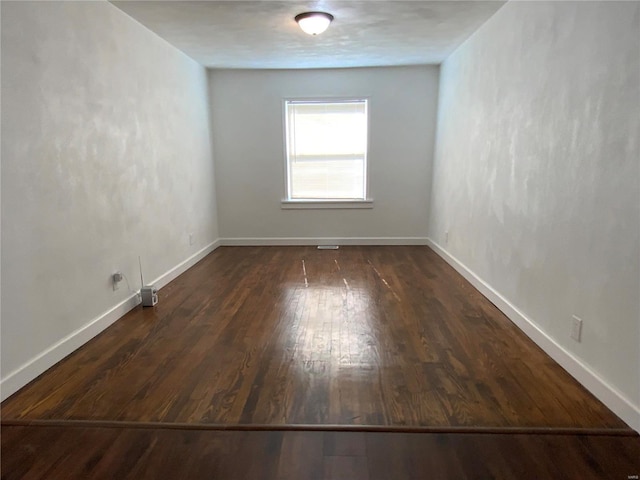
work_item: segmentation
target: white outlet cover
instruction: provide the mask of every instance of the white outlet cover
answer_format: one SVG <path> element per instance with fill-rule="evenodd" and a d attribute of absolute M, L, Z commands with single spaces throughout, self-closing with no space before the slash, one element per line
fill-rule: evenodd
<path fill-rule="evenodd" d="M 581 340 L 582 321 L 579 317 L 573 316 L 572 315 L 571 337 L 573 339 L 578 342 L 582 341 Z"/>

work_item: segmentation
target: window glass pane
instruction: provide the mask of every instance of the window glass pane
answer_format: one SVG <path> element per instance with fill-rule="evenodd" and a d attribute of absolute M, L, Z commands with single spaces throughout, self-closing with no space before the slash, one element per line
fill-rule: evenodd
<path fill-rule="evenodd" d="M 287 102 L 287 141 L 289 188 L 289 199 L 365 199 L 366 167 L 367 123 L 366 100 L 339 102 Z"/>
<path fill-rule="evenodd" d="M 291 198 L 304 199 L 364 199 L 364 180 L 363 159 L 352 159 L 348 160 L 307 160 L 295 162 L 291 164 L 292 186 Z"/>

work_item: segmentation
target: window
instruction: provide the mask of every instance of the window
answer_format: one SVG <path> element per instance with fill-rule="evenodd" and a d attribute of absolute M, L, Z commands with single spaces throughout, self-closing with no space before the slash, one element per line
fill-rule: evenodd
<path fill-rule="evenodd" d="M 350 100 L 306 101 L 291 100 L 285 102 L 286 127 L 287 185 L 287 201 L 346 202 L 363 202 L 367 200 L 367 134 L 368 126 L 367 99 L 351 99 Z"/>

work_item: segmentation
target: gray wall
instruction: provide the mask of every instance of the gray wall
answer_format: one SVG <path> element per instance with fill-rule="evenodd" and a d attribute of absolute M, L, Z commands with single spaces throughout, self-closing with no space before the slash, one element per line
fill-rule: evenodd
<path fill-rule="evenodd" d="M 429 236 L 504 297 L 561 346 L 629 402 L 640 409 L 640 326 L 640 244 L 639 133 L 640 77 L 640 5 L 636 2 L 509 2 L 449 57 L 441 68 L 438 127 Z M 584 319 L 582 343 L 574 342 L 569 336 L 572 314 Z"/>
<path fill-rule="evenodd" d="M 214 70 L 210 73 L 220 232 L 222 237 L 234 239 L 295 238 L 379 238 L 388 237 L 426 239 L 430 191 L 424 187 L 431 184 L 431 175 L 438 89 L 438 66 L 323 70 L 246 71 L 238 70 Z M 369 97 L 370 129 L 368 154 L 370 195 L 375 201 L 372 210 L 282 210 L 280 201 L 285 197 L 285 162 L 283 120 L 283 99 L 293 97 L 350 97 Z"/>
<path fill-rule="evenodd" d="M 2 2 L 2 7 L 2 333 L 2 376 L 3 380 L 87 324 L 131 296 L 139 287 L 138 258 L 141 254 L 147 281 L 160 276 L 218 238 L 209 120 L 207 75 L 204 69 L 107 2 Z M 113 291 L 109 276 L 118 269 L 127 276 L 131 289 L 123 282 L 118 291 Z M 189 233 L 195 234 L 193 244 L 189 244 Z"/>

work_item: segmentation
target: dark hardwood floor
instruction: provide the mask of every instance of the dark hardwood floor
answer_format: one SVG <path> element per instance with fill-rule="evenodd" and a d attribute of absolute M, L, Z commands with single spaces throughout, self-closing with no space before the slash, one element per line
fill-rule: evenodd
<path fill-rule="evenodd" d="M 72 468 L 94 470 L 90 478 L 106 478 L 110 458 L 127 471 L 162 471 L 173 456 L 163 454 L 175 438 L 179 445 L 194 445 L 193 463 L 179 465 L 180 472 L 197 471 L 215 461 L 221 472 L 231 472 L 228 460 L 220 460 L 229 448 L 246 453 L 247 466 L 239 460 L 233 473 L 220 473 L 216 478 L 426 478 L 419 473 L 426 463 L 411 444 L 423 445 L 437 473 L 431 478 L 607 478 L 596 474 L 605 471 L 623 472 L 638 447 L 638 436 L 534 344 L 493 305 L 427 247 L 341 247 L 339 251 L 318 250 L 313 247 L 221 247 L 160 291 L 160 303 L 153 309 L 136 308 L 104 332 L 2 403 L 2 478 L 23 478 L 13 473 L 29 467 L 18 459 L 28 458 L 30 446 L 62 438 L 61 444 L 49 447 L 43 457 L 63 466 L 71 455 L 66 444 L 85 444 L 95 437 L 95 453 L 84 452 Z M 517 476 L 518 468 L 514 459 L 499 460 L 501 450 L 519 456 L 526 466 L 534 456 L 546 456 L 538 472 L 555 472 L 556 447 L 571 453 L 582 476 Z M 341 438 L 362 438 L 367 448 L 359 460 L 334 459 L 307 446 L 319 442 L 342 442 Z M 425 433 L 350 432 L 279 432 L 266 430 L 269 426 L 295 425 L 423 429 Z M 299 454 L 299 465 L 316 465 L 298 476 L 283 472 L 280 457 L 291 447 Z M 609 455 L 626 452 L 618 470 L 611 470 Z M 239 475 L 262 464 L 273 475 Z M 263 431 L 217 431 L 221 427 L 255 426 Z M 140 465 L 141 452 L 154 452 L 158 461 Z M 348 467 L 366 473 L 343 476 L 330 473 Z M 473 451 L 488 451 L 496 460 L 486 464 Z M 36 472 L 46 469 L 45 460 L 27 461 Z M 407 474 L 387 476 L 391 463 Z M 473 476 L 468 468 L 486 468 L 487 475 Z M 30 473 L 24 478 L 67 478 Z M 557 429 L 558 435 L 537 435 L 541 430 Z M 588 436 L 587 432 L 621 436 Z M 205 460 L 206 452 L 214 452 L 213 459 Z M 408 446 L 403 458 L 399 445 Z M 466 463 L 455 467 L 463 454 Z"/>
<path fill-rule="evenodd" d="M 498 479 L 531 480 L 535 479 L 626 480 L 640 473 L 640 438 L 619 436 L 495 434 L 431 434 L 364 432 L 246 431 L 219 431 L 164 429 L 32 427 L 3 427 L 2 436 L 2 480 L 33 479 L 133 479 L 184 479 L 249 480 L 258 479 L 323 480 Z"/>
<path fill-rule="evenodd" d="M 2 405 L 4 419 L 75 419 L 226 424 L 331 424 L 522 427 L 625 427 L 618 419 L 527 338 L 500 312 L 427 247 L 344 247 L 337 251 L 320 251 L 311 247 L 221 248 L 160 291 L 160 302 L 154 309 L 137 308 L 91 342 L 46 372 Z"/>

